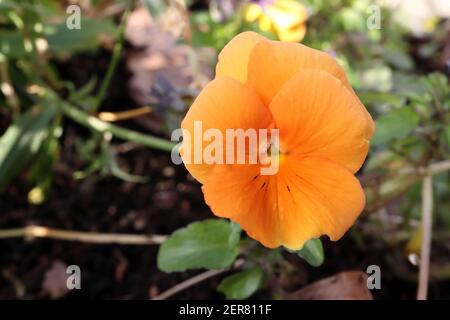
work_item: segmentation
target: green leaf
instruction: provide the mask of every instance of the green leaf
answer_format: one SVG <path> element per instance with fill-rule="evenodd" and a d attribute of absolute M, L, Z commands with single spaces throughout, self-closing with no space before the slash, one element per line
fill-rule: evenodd
<path fill-rule="evenodd" d="M 297 254 L 302 258 L 308 262 L 311 266 L 316 267 L 317 267 L 323 264 L 324 260 L 324 255 L 323 246 L 321 241 L 319 238 L 315 238 L 306 242 L 303 247 Z"/>
<path fill-rule="evenodd" d="M 94 49 L 100 46 L 100 42 L 99 38 L 101 34 L 113 35 L 114 37 L 116 28 L 112 21 L 107 19 L 98 20 L 82 18 L 80 23 L 81 27 L 80 29 L 68 29 L 65 22 L 63 23 L 46 27 L 45 32 L 50 52 L 56 54 L 64 54 L 80 52 L 81 51 Z"/>
<path fill-rule="evenodd" d="M 2 54 L 10 59 L 22 58 L 27 55 L 24 44 L 24 40 L 22 36 L 19 31 L 13 30 L 0 30 L 0 54 Z"/>
<path fill-rule="evenodd" d="M 402 139 L 408 136 L 416 127 L 420 121 L 420 117 L 409 107 L 404 107 L 397 109 L 395 109 L 387 114 L 382 116 L 377 119 L 376 124 L 376 128 L 374 136 L 372 142 L 378 145 L 385 145 L 395 139 Z"/>
<path fill-rule="evenodd" d="M 450 125 L 447 125 L 443 131 L 442 136 L 442 138 L 441 138 L 448 147 L 450 148 Z"/>
<path fill-rule="evenodd" d="M 109 147 L 105 147 L 106 158 L 107 162 L 107 168 L 108 166 L 111 173 L 111 174 L 118 178 L 128 182 L 137 183 L 145 183 L 149 181 L 149 177 L 143 176 L 135 175 L 128 173 L 122 169 L 121 168 L 118 163 L 114 151 L 108 146 Z"/>
<path fill-rule="evenodd" d="M 58 124 L 51 124 L 47 130 L 48 133 L 39 150 L 28 173 L 28 181 L 40 189 L 45 196 L 51 186 L 53 178 L 53 167 L 59 157 L 60 151 L 59 140 L 64 129 Z"/>
<path fill-rule="evenodd" d="M 224 220 L 214 219 L 210 219 L 200 222 L 195 222 L 184 228 L 178 230 L 171 235 L 160 247 L 158 254 L 157 261 L 159 269 L 166 272 L 183 271 L 189 269 L 201 268 L 216 269 L 224 268 L 230 266 L 234 261 L 238 254 L 238 247 L 240 231 L 234 224 Z"/>
<path fill-rule="evenodd" d="M 227 299 L 240 300 L 245 299 L 249 297 L 253 294 L 261 287 L 263 280 L 263 271 L 259 267 L 255 267 L 250 269 L 239 272 L 227 277 L 221 281 L 218 287 L 218 291 L 219 291 L 225 295 Z"/>
<path fill-rule="evenodd" d="M 97 84 L 97 80 L 95 76 L 94 76 L 84 85 L 80 88 L 81 89 L 76 90 L 72 82 L 67 82 L 66 85 L 68 86 L 69 92 L 69 96 L 67 100 L 71 102 L 75 102 L 79 104 L 80 106 L 80 100 L 87 100 L 92 97 L 90 96 L 94 90 Z"/>
<path fill-rule="evenodd" d="M 393 66 L 401 70 L 409 71 L 413 69 L 414 67 L 414 62 L 410 56 L 401 50 L 397 49 L 395 49 L 387 48 L 383 53 L 383 55 L 386 61 Z"/>
<path fill-rule="evenodd" d="M 36 107 L 27 112 L 21 116 L 13 123 L 9 127 L 0 139 L 0 192 L 3 192 L 10 182 L 22 169 L 39 150 L 43 141 L 46 137 L 48 132 L 48 125 L 55 113 L 55 108 L 51 107 L 42 108 Z"/>
<path fill-rule="evenodd" d="M 369 91 L 364 92 L 358 92 L 358 96 L 364 104 L 377 105 L 384 105 L 388 104 L 389 105 L 401 107 L 405 103 L 406 98 L 400 95 L 391 93 L 381 92 Z"/>

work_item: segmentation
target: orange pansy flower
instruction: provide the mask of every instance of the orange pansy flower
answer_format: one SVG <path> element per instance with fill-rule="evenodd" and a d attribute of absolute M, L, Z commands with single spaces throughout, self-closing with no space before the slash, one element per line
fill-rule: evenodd
<path fill-rule="evenodd" d="M 300 249 L 307 240 L 326 234 L 333 240 L 338 240 L 349 228 L 363 209 L 365 202 L 364 194 L 359 182 L 354 175 L 365 161 L 374 127 L 373 120 L 352 89 L 343 70 L 329 54 L 295 43 L 271 41 L 253 32 L 245 32 L 238 35 L 226 45 L 220 54 L 216 70 L 216 78 L 204 88 L 191 107 L 182 123 L 182 128 L 193 134 L 194 121 L 202 121 L 203 129 L 214 128 L 223 131 L 229 128 L 277 128 L 279 132 L 279 171 L 273 175 L 260 175 L 261 164 L 195 164 L 185 161 L 186 168 L 201 183 L 206 202 L 217 216 L 227 218 L 237 223 L 253 238 L 270 248 L 282 245 L 291 249 Z"/>

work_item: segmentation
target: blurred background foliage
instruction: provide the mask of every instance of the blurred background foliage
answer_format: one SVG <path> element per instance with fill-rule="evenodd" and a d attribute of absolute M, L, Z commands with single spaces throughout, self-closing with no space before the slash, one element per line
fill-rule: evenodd
<path fill-rule="evenodd" d="M 166 164 L 156 168 L 166 176 L 192 182 L 185 171 L 170 164 L 170 134 L 179 124 L 187 109 L 200 90 L 213 76 L 217 55 L 223 46 L 239 32 L 252 29 L 272 39 L 295 41 L 331 53 L 345 69 L 351 84 L 376 121 L 376 131 L 368 159 L 359 174 L 367 195 L 367 208 L 348 235 L 357 252 L 355 259 L 376 250 L 383 250 L 383 262 L 395 278 L 414 283 L 421 249 L 421 187 L 423 171 L 431 165 L 450 159 L 450 3 L 446 1 L 294 0 L 259 1 L 231 0 L 144 0 L 140 1 L 102 0 L 56 1 L 48 0 L 0 0 L 0 207 L 2 216 L 13 215 L 14 203 L 25 201 L 22 211 L 41 206 L 63 193 L 64 185 L 83 185 L 82 181 L 138 184 L 159 186 L 158 176 L 146 169 L 146 158 L 140 170 L 135 170 L 132 151 L 143 146 L 158 150 L 155 157 L 164 157 Z M 262 269 L 269 268 L 282 279 L 292 273 L 291 262 L 279 252 L 246 249 L 253 246 L 244 237 L 239 243 L 234 226 L 208 220 L 216 232 L 212 235 L 194 223 L 162 246 L 179 249 L 186 234 L 206 232 L 203 238 L 224 246 L 216 264 L 211 265 L 211 258 L 202 264 L 202 255 L 184 265 L 173 265 L 171 258 L 176 252 L 162 252 L 158 263 L 161 269 L 170 272 L 202 267 L 213 268 L 232 265 L 239 253 L 247 262 L 246 269 L 225 279 L 217 288 L 228 298 L 247 298 L 258 289 L 274 282 L 270 276 L 263 281 Z M 448 282 L 450 278 L 450 172 L 442 170 L 434 176 L 434 220 L 431 276 L 438 284 Z M 310 250 L 299 255 L 312 265 L 321 265 L 323 261 L 322 244 L 313 239 Z M 0 218 L 0 228 L 15 227 L 29 223 L 26 214 L 19 218 Z M 80 29 L 67 27 L 75 12 L 67 10 L 74 3 L 80 11 Z M 147 231 L 170 232 L 185 225 L 176 223 L 168 227 L 149 227 Z M 367 27 L 378 10 L 381 28 Z M 61 170 L 70 173 L 55 186 L 54 180 Z M 437 290 L 436 297 L 450 297 L 450 293 Z M 191 222 L 199 218 L 194 214 L 182 222 Z M 254 261 L 270 261 L 261 268 Z M 202 197 L 197 186 L 195 199 Z"/>

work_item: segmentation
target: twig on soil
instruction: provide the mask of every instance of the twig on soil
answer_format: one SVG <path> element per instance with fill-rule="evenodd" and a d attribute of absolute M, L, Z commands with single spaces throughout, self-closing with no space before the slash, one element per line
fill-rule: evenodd
<path fill-rule="evenodd" d="M 105 244 L 109 244 L 113 243 L 117 244 L 136 245 L 142 245 L 161 244 L 167 237 L 163 235 L 142 235 L 128 234 L 106 233 L 84 232 L 49 228 L 41 226 L 31 225 L 23 228 L 21 228 L 0 230 L 0 239 L 24 237 L 25 239 L 44 238 L 71 241 L 76 241 L 90 243 Z"/>
<path fill-rule="evenodd" d="M 432 178 L 429 174 L 423 179 L 422 192 L 422 232 L 421 255 L 420 261 L 419 282 L 417 294 L 417 300 L 426 300 L 427 296 L 429 279 L 430 251 L 431 251 L 432 225 L 433 196 L 432 183 Z"/>
<path fill-rule="evenodd" d="M 119 121 L 126 120 L 140 116 L 152 112 L 152 108 L 148 106 L 145 106 L 133 109 L 119 112 L 99 112 L 97 116 L 100 120 L 108 122 L 114 122 Z"/>
<path fill-rule="evenodd" d="M 234 265 L 230 268 L 217 270 L 209 270 L 184 281 L 165 291 L 152 299 L 155 300 L 164 300 L 182 291 L 203 281 L 225 272 L 235 269 L 239 268 L 243 265 L 244 261 L 242 260 L 237 260 Z"/>

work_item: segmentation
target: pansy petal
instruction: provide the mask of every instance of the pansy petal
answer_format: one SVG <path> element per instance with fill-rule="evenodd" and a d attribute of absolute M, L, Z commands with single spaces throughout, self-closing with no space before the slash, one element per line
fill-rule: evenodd
<path fill-rule="evenodd" d="M 299 43 L 272 41 L 267 40 L 258 42 L 251 51 L 247 72 L 247 85 L 251 87 L 258 93 L 265 104 L 268 105 L 284 84 L 300 71 L 308 69 L 320 70 L 329 73 L 341 81 L 351 94 L 356 95 L 348 81 L 344 71 L 330 54 L 305 46 Z M 365 116 L 366 128 L 365 134 L 368 139 L 371 137 L 374 131 L 374 124 L 370 115 L 360 101 L 357 99 L 360 108 L 363 112 Z"/>
<path fill-rule="evenodd" d="M 326 159 L 315 157 L 304 157 L 288 156 L 278 177 L 278 196 L 280 220 L 280 232 L 283 245 L 292 249 L 300 249 L 307 240 L 325 234 L 333 241 L 339 240 L 351 226 L 364 208 L 365 200 L 364 193 L 359 182 L 352 173 L 342 166 Z"/>
<path fill-rule="evenodd" d="M 251 49 L 250 59 L 248 63 L 248 71 L 247 84 L 255 90 L 261 97 L 264 102 L 267 106 L 286 81 L 287 81 L 298 72 L 305 69 L 314 69 L 326 71 L 342 81 L 346 87 L 350 87 L 346 78 L 344 71 L 330 55 L 324 52 L 310 48 L 299 43 L 272 41 L 260 41 Z"/>
<path fill-rule="evenodd" d="M 256 44 L 262 41 L 269 41 L 255 32 L 247 31 L 236 36 L 223 48 L 219 55 L 216 70 L 216 76 L 227 76 L 235 79 L 243 83 L 245 83 L 247 79 L 247 72 L 250 54 Z"/>
<path fill-rule="evenodd" d="M 369 142 L 367 135 L 367 120 L 365 112 L 361 109 L 359 101 L 355 95 L 349 92 L 344 84 L 338 79 L 326 72 L 315 70 L 305 70 L 298 73 L 282 87 L 269 106 L 276 126 L 280 131 L 280 144 L 283 152 L 301 155 L 313 155 L 327 158 L 344 166 L 354 173 L 362 166 L 368 152 Z"/>
<path fill-rule="evenodd" d="M 182 150 L 181 150 L 183 161 L 189 171 L 198 181 L 202 182 L 208 174 L 214 164 L 205 164 L 205 159 L 201 156 L 205 148 L 211 141 L 203 141 L 203 133 L 216 132 L 222 135 L 222 144 L 225 149 L 226 129 L 253 129 L 255 130 L 267 128 L 272 121 L 268 108 L 264 107 L 258 96 L 252 91 L 234 79 L 227 77 L 218 77 L 207 85 L 198 96 L 188 111 L 181 125 L 184 131 Z M 194 160 L 196 155 L 200 156 L 200 162 Z M 201 129 L 198 127 L 201 123 Z"/>
<path fill-rule="evenodd" d="M 276 176 L 266 176 L 260 175 L 260 167 L 256 165 L 231 165 L 215 166 L 203 185 L 204 199 L 216 216 L 227 218 L 239 224 L 247 233 L 251 237 L 257 240 L 267 247 L 272 248 L 282 245 L 294 250 L 300 249 L 307 240 L 326 234 L 333 240 L 338 240 L 348 230 L 362 210 L 365 202 L 364 194 L 358 180 L 345 168 L 326 159 L 311 157 L 303 157 L 288 156 Z"/>
<path fill-rule="evenodd" d="M 257 165 L 219 165 L 214 167 L 211 173 L 206 180 L 202 188 L 206 202 L 216 216 L 228 218 L 237 223 L 246 231 L 249 236 L 257 240 L 267 247 L 272 248 L 279 246 L 281 243 L 281 238 L 277 207 L 277 189 L 276 178 L 273 176 L 264 176 L 260 175 L 260 167 Z"/>

